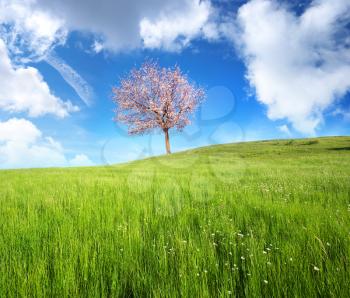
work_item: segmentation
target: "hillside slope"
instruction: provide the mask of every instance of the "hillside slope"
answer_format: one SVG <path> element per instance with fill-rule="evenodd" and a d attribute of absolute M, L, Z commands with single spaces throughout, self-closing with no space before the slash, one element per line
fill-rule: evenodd
<path fill-rule="evenodd" d="M 9 170 L 0 172 L 0 296 L 78 296 L 117 296 L 121 297 L 144 296 L 246 296 L 285 297 L 350 296 L 350 137 L 329 137 L 316 139 L 280 140 L 211 146 L 165 156 L 156 157 L 121 165 L 88 168 Z"/>

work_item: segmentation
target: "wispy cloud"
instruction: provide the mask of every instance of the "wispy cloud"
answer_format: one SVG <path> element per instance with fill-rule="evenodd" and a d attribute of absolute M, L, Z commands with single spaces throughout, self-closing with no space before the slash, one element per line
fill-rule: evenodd
<path fill-rule="evenodd" d="M 350 121 L 350 111 L 340 108 L 336 108 L 331 114 L 333 116 L 339 116 L 339 115 L 343 117 L 345 121 Z"/>
<path fill-rule="evenodd" d="M 86 105 L 89 106 L 93 103 L 93 95 L 94 93 L 92 88 L 77 72 L 62 59 L 55 54 L 54 52 L 50 52 L 45 58 L 46 62 L 58 71 L 63 78 L 75 91 Z"/>

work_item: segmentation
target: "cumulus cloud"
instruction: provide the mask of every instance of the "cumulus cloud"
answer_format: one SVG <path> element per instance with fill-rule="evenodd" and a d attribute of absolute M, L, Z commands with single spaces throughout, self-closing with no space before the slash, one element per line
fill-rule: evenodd
<path fill-rule="evenodd" d="M 77 111 L 78 107 L 72 105 L 72 103 L 68 101 L 63 101 L 51 93 L 49 87 L 42 77 L 38 70 L 32 67 L 20 67 L 16 68 L 12 65 L 4 43 L 0 38 L 0 78 L 1 82 L 0 95 L 0 109 L 10 112 L 27 112 L 32 118 L 46 114 L 52 114 L 61 117 L 65 117 L 71 112 Z"/>
<path fill-rule="evenodd" d="M 152 48 L 160 48 L 177 51 L 188 45 L 191 40 L 201 34 L 210 38 L 216 38 L 216 27 L 212 24 L 207 24 L 212 10 L 210 2 L 206 1 L 185 1 L 185 6 L 180 10 L 175 10 L 160 14 L 160 15 L 153 19 L 146 17 L 140 21 L 140 34 L 145 47 Z"/>
<path fill-rule="evenodd" d="M 127 1 L 119 0 L 74 0 L 32 0 L 28 1 L 18 0 L 0 0 L 0 22 L 7 25 L 0 30 L 1 37 L 5 37 L 11 51 L 23 59 L 34 58 L 40 59 L 54 47 L 65 43 L 69 31 L 76 31 L 87 32 L 95 36 L 97 41 L 91 46 L 97 53 L 103 49 L 116 50 L 132 49 L 141 47 L 152 48 L 160 48 L 172 51 L 181 49 L 189 44 L 191 40 L 200 37 L 211 40 L 219 38 L 220 26 L 215 21 L 219 15 L 210 0 L 151 0 L 147 1 L 131 0 Z"/>
<path fill-rule="evenodd" d="M 0 142 L 5 142 L 12 141 L 30 144 L 36 141 L 42 135 L 35 125 L 34 125 L 29 121 L 22 119 L 13 118 L 5 122 L 0 122 Z"/>
<path fill-rule="evenodd" d="M 323 121 L 323 112 L 348 92 L 350 88 L 350 44 L 348 24 L 350 20 L 350 2 L 346 0 L 315 0 L 310 5 L 300 16 L 285 6 L 272 0 L 252 0 L 240 8 L 237 15 L 237 22 L 239 29 L 235 38 L 247 67 L 247 78 L 256 91 L 257 99 L 267 107 L 267 114 L 270 119 L 287 119 L 297 131 L 307 134 L 313 134 Z"/>
<path fill-rule="evenodd" d="M 76 155 L 73 159 L 68 159 L 65 155 L 61 144 L 50 137 L 44 136 L 42 132 L 31 122 L 25 119 L 12 118 L 4 122 L 0 122 L 0 168 L 21 168 L 44 167 L 71 166 L 93 165 L 93 164 L 86 155 L 80 154 Z"/>
<path fill-rule="evenodd" d="M 188 45 L 190 40 L 199 36 L 214 35 L 213 28 L 206 27 L 213 9 L 209 0 L 159 0 L 141 1 L 137 0 L 121 1 L 109 0 L 95 1 L 91 0 L 87 1 L 79 0 L 74 1 L 66 0 L 35 0 L 34 6 L 44 10 L 53 15 L 58 19 L 63 19 L 65 26 L 68 30 L 77 30 L 91 33 L 98 35 L 99 39 L 104 41 L 92 46 L 99 52 L 103 43 L 103 49 L 116 50 L 132 49 L 140 47 L 161 48 L 169 50 L 178 50 L 184 46 Z"/>

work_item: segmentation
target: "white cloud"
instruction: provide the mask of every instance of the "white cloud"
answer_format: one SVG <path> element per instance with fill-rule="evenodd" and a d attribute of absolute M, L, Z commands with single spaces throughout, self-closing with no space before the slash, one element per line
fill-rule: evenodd
<path fill-rule="evenodd" d="M 299 16 L 284 6 L 272 0 L 253 0 L 244 5 L 239 9 L 237 19 L 240 30 L 235 37 L 245 61 L 247 68 L 247 77 L 251 85 L 256 91 L 257 99 L 268 107 L 267 112 L 270 119 L 288 119 L 295 129 L 306 134 L 313 134 L 323 121 L 323 112 L 343 96 L 350 88 L 350 48 L 349 30 L 346 26 L 350 20 L 350 2 L 346 0 L 316 0 Z"/>
<path fill-rule="evenodd" d="M 147 17 L 143 18 L 140 23 L 140 34 L 145 47 L 150 48 L 162 48 L 168 50 L 180 50 L 184 47 L 189 44 L 190 41 L 201 33 L 210 37 L 211 39 L 217 37 L 216 28 L 213 24 L 207 24 L 212 9 L 209 1 L 186 1 L 184 7 L 180 10 L 169 11 L 166 13 L 162 13 L 153 20 Z"/>
<path fill-rule="evenodd" d="M 14 68 L 8 56 L 4 42 L 0 38 L 0 78 L 1 82 L 0 95 L 0 109 L 10 112 L 28 112 L 29 116 L 34 117 L 40 116 L 46 114 L 53 114 L 59 117 L 65 117 L 71 112 L 79 110 L 68 101 L 65 102 L 60 99 L 51 93 L 49 87 L 42 77 L 38 70 L 32 67 L 22 67 Z"/>
<path fill-rule="evenodd" d="M 289 129 L 288 125 L 284 124 L 285 125 L 278 126 L 278 129 L 283 133 L 289 135 L 291 135 L 291 133 Z"/>
<path fill-rule="evenodd" d="M 96 53 L 98 54 L 99 53 L 104 49 L 104 47 L 103 43 L 100 42 L 95 40 L 92 46 L 92 50 Z"/>
<path fill-rule="evenodd" d="M 147 1 L 131 0 L 127 1 L 119 0 L 104 0 L 98 1 L 72 0 L 0 0 L 0 23 L 8 25 L 0 30 L 0 35 L 6 42 L 12 52 L 25 61 L 29 59 L 41 59 L 57 45 L 64 44 L 70 31 L 89 32 L 97 37 L 92 47 L 97 53 L 103 49 L 116 50 L 134 49 L 142 47 L 153 48 L 161 48 L 167 50 L 180 50 L 189 44 L 191 40 L 200 37 L 211 40 L 219 38 L 221 27 L 213 20 L 218 18 L 219 14 L 209 0 L 151 0 Z"/>
<path fill-rule="evenodd" d="M 0 122 L 0 142 L 6 142 L 13 141 L 28 144 L 34 143 L 37 139 L 41 137 L 41 133 L 34 124 L 24 119 L 13 118 L 5 122 Z"/>
<path fill-rule="evenodd" d="M 35 0 L 24 1 L 22 0 L 0 0 L 0 24 L 6 24 L 6 26 L 0 28 L 1 38 L 4 39 L 11 52 L 21 61 L 40 59 L 55 45 L 64 43 L 67 35 L 67 31 L 65 27 L 64 20 L 47 11 L 35 6 L 36 2 Z"/>
<path fill-rule="evenodd" d="M 103 49 L 116 50 L 132 49 L 141 47 L 160 48 L 168 50 L 178 50 L 189 44 L 190 40 L 199 36 L 206 37 L 207 34 L 213 37 L 215 34 L 214 27 L 205 27 L 213 10 L 209 0 L 153 0 L 147 1 L 131 0 L 127 1 L 105 0 L 100 1 L 66 0 L 33 0 L 33 7 L 46 11 L 60 20 L 64 20 L 65 27 L 69 30 L 75 30 L 88 32 L 98 35 L 99 43 L 92 46 L 98 51 L 102 50 L 99 45 L 103 45 Z"/>
<path fill-rule="evenodd" d="M 5 122 L 0 122 L 0 168 L 21 168 L 44 167 L 71 166 L 93 165 L 93 164 L 86 155 L 80 154 L 76 155 L 73 159 L 69 160 L 65 155 L 61 144 L 50 137 L 45 137 L 39 129 L 31 122 L 25 119 L 12 118 Z"/>

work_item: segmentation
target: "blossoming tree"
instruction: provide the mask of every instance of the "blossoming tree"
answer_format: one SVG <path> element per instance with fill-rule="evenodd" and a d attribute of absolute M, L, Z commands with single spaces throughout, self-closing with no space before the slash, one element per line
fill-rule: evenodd
<path fill-rule="evenodd" d="M 143 64 L 139 69 L 133 69 L 128 76 L 121 80 L 120 86 L 112 89 L 114 102 L 117 104 L 115 121 L 119 121 L 127 125 L 129 134 L 143 134 L 151 131 L 155 129 L 159 129 L 163 131 L 165 136 L 166 152 L 170 154 L 169 130 L 175 128 L 181 131 L 186 125 L 190 124 L 189 117 L 203 100 L 205 94 L 203 89 L 190 83 L 185 75 L 181 71 L 179 67 L 169 68 L 161 68 L 156 62 L 148 61 Z"/>

